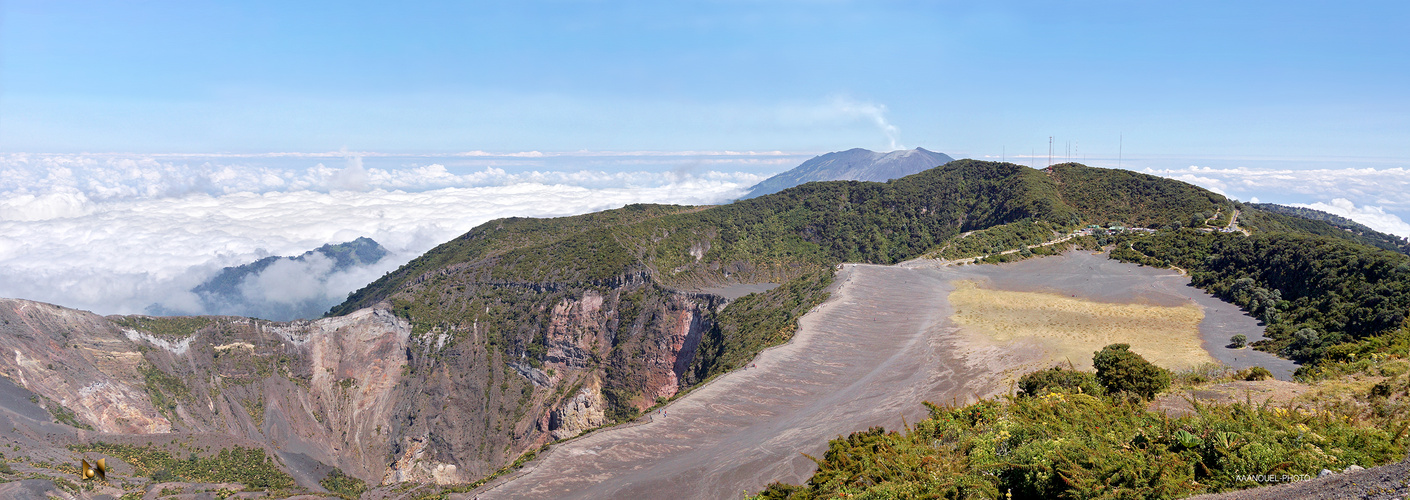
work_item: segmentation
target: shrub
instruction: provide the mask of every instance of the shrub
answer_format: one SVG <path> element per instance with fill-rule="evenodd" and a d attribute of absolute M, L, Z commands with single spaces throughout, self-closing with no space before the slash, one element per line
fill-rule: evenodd
<path fill-rule="evenodd" d="M 1139 355 L 1129 350 L 1129 344 L 1120 343 L 1107 346 L 1094 354 L 1093 363 L 1096 370 L 1096 381 L 1111 394 L 1127 392 L 1149 400 L 1170 386 L 1170 373 L 1166 370 L 1150 363 Z"/>
<path fill-rule="evenodd" d="M 1314 361 L 1322 357 L 1325 351 L 1321 337 L 1316 331 L 1310 328 L 1303 328 L 1295 333 L 1292 342 L 1284 348 L 1282 354 L 1300 362 L 1307 362 Z"/>
<path fill-rule="evenodd" d="M 1020 396 L 1040 396 L 1060 390 L 1064 392 L 1073 393 L 1100 394 L 1101 390 L 1096 381 L 1095 376 L 1091 373 L 1057 367 L 1051 369 L 1032 372 L 1023 376 L 1018 383 Z"/>
<path fill-rule="evenodd" d="M 1259 366 L 1255 366 L 1237 372 L 1234 377 L 1235 379 L 1249 381 L 1259 381 L 1274 378 L 1270 371 L 1263 367 Z"/>
<path fill-rule="evenodd" d="M 339 469 L 334 468 L 327 477 L 320 481 L 320 485 L 329 491 L 345 498 L 357 498 L 368 488 L 365 482 L 355 477 L 346 475 Z"/>
<path fill-rule="evenodd" d="M 1231 337 L 1230 342 L 1230 347 L 1237 348 L 1243 348 L 1247 343 L 1247 339 L 1246 335 L 1242 334 L 1238 334 Z"/>
<path fill-rule="evenodd" d="M 1172 374 L 1172 383 L 1176 382 L 1191 385 L 1199 385 L 1226 378 L 1232 375 L 1233 371 L 1227 366 L 1219 363 L 1207 362 Z"/>

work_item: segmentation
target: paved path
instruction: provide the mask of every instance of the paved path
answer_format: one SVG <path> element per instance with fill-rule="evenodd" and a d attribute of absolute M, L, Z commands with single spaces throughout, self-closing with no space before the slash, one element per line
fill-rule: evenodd
<path fill-rule="evenodd" d="M 738 498 L 745 489 L 754 493 L 772 481 L 804 482 L 816 466 L 800 453 L 821 454 L 830 438 L 879 425 L 894 429 L 927 416 L 921 401 L 973 400 L 975 395 L 1001 391 L 992 372 L 1023 363 L 1018 355 L 994 349 L 978 352 L 963 346 L 963 335 L 945 319 L 951 314 L 946 298 L 952 288 L 937 272 L 893 267 L 849 265 L 838 275 L 839 288 L 832 298 L 804 317 L 792 343 L 763 352 L 756 360 L 757 367 L 733 372 L 675 402 L 648 424 L 604 431 L 558 446 L 529 472 L 478 496 L 482 498 Z M 954 356 L 957 348 L 966 349 L 965 360 Z"/>

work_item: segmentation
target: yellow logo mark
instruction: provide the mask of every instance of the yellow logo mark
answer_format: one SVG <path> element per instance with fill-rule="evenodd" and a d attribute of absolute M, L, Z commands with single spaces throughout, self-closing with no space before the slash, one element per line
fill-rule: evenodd
<path fill-rule="evenodd" d="M 94 466 L 92 466 L 85 460 L 81 460 L 82 464 L 80 474 L 82 479 L 85 480 L 96 478 L 100 480 L 106 480 L 105 476 L 106 468 L 105 459 L 97 459 Z"/>

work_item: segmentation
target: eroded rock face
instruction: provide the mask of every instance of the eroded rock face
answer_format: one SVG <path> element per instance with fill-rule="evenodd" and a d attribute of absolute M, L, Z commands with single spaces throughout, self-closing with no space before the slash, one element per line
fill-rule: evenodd
<path fill-rule="evenodd" d="M 391 449 L 389 433 L 394 402 L 403 398 L 402 371 L 410 328 L 384 308 L 369 308 L 343 317 L 287 323 L 228 317 L 197 318 L 194 331 L 157 333 L 124 325 L 94 314 L 24 300 L 0 300 L 0 346 L 11 355 L 0 357 L 0 371 L 17 384 L 73 412 L 76 423 L 90 425 L 98 432 L 121 434 L 154 434 L 181 432 L 224 434 L 269 444 L 269 449 L 302 453 L 354 475 L 375 481 L 383 475 Z M 158 325 L 167 320 L 147 318 Z"/>
<path fill-rule="evenodd" d="M 653 403 L 659 398 L 671 398 L 681 389 L 681 380 L 693 359 L 704 332 L 710 325 L 700 304 L 680 295 L 672 295 L 668 303 L 662 335 L 655 339 L 655 352 L 647 356 L 648 380 L 644 399 L 649 403 Z"/>
<path fill-rule="evenodd" d="M 600 350 L 605 341 L 610 343 L 606 328 L 609 317 L 602 309 L 604 301 L 604 296 L 594 290 L 585 291 L 580 300 L 566 299 L 554 306 L 546 334 L 547 351 L 545 361 L 558 364 L 570 368 L 583 368 L 590 365 L 594 352 Z"/>
<path fill-rule="evenodd" d="M 576 394 L 564 401 L 561 406 L 551 412 L 550 417 L 547 421 L 547 429 L 554 440 L 568 439 L 577 435 L 586 430 L 601 426 L 607 422 L 605 402 L 601 393 L 600 385 L 594 380 L 592 384 L 585 387 Z"/>
<path fill-rule="evenodd" d="M 172 431 L 171 422 L 155 409 L 145 393 L 137 367 L 143 358 L 138 346 L 125 338 L 117 326 L 97 315 L 32 301 L 0 299 L 0 346 L 4 355 L 0 357 L 0 372 L 20 386 L 47 397 L 74 412 L 76 418 L 102 432 L 125 433 L 163 433 Z"/>
<path fill-rule="evenodd" d="M 444 484 L 476 481 L 549 441 L 571 437 L 675 395 L 718 306 L 710 297 L 669 291 L 635 275 L 588 287 L 487 285 L 442 298 L 446 319 L 416 325 L 393 313 L 390 301 L 343 316 L 310 321 L 276 322 L 234 317 L 170 318 L 106 317 L 28 301 L 0 300 L 0 374 L 74 412 L 75 423 L 92 425 L 97 432 L 129 434 L 195 433 L 229 436 L 263 444 L 273 453 L 297 453 L 372 483 L 412 481 Z"/>

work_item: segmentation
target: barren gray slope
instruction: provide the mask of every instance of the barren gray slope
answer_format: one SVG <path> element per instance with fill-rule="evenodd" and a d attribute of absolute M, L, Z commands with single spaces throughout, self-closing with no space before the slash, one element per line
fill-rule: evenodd
<path fill-rule="evenodd" d="M 996 385 L 992 367 L 1010 367 L 1031 361 L 1011 352 L 972 352 L 963 360 L 953 354 L 964 347 L 962 335 L 945 319 L 951 314 L 946 298 L 951 289 L 939 274 L 894 267 L 848 265 L 838 276 L 839 285 L 832 298 L 801 320 L 801 328 L 791 343 L 763 352 L 754 367 L 731 373 L 679 400 L 645 425 L 607 430 L 555 447 L 548 457 L 523 476 L 482 494 L 480 498 L 733 498 L 744 490 L 757 491 L 772 481 L 801 482 L 811 475 L 816 466 L 800 453 L 821 453 L 829 439 L 873 426 L 900 428 L 903 416 L 911 423 L 927 415 L 921 401 L 964 401 L 1006 389 Z"/>
<path fill-rule="evenodd" d="M 918 148 L 911 150 L 901 150 L 882 153 L 859 148 L 824 154 L 808 160 L 793 169 L 775 175 L 755 185 L 741 200 L 774 193 L 808 182 L 842 180 L 851 180 L 881 182 L 907 176 L 945 164 L 954 160 L 947 155 Z"/>

